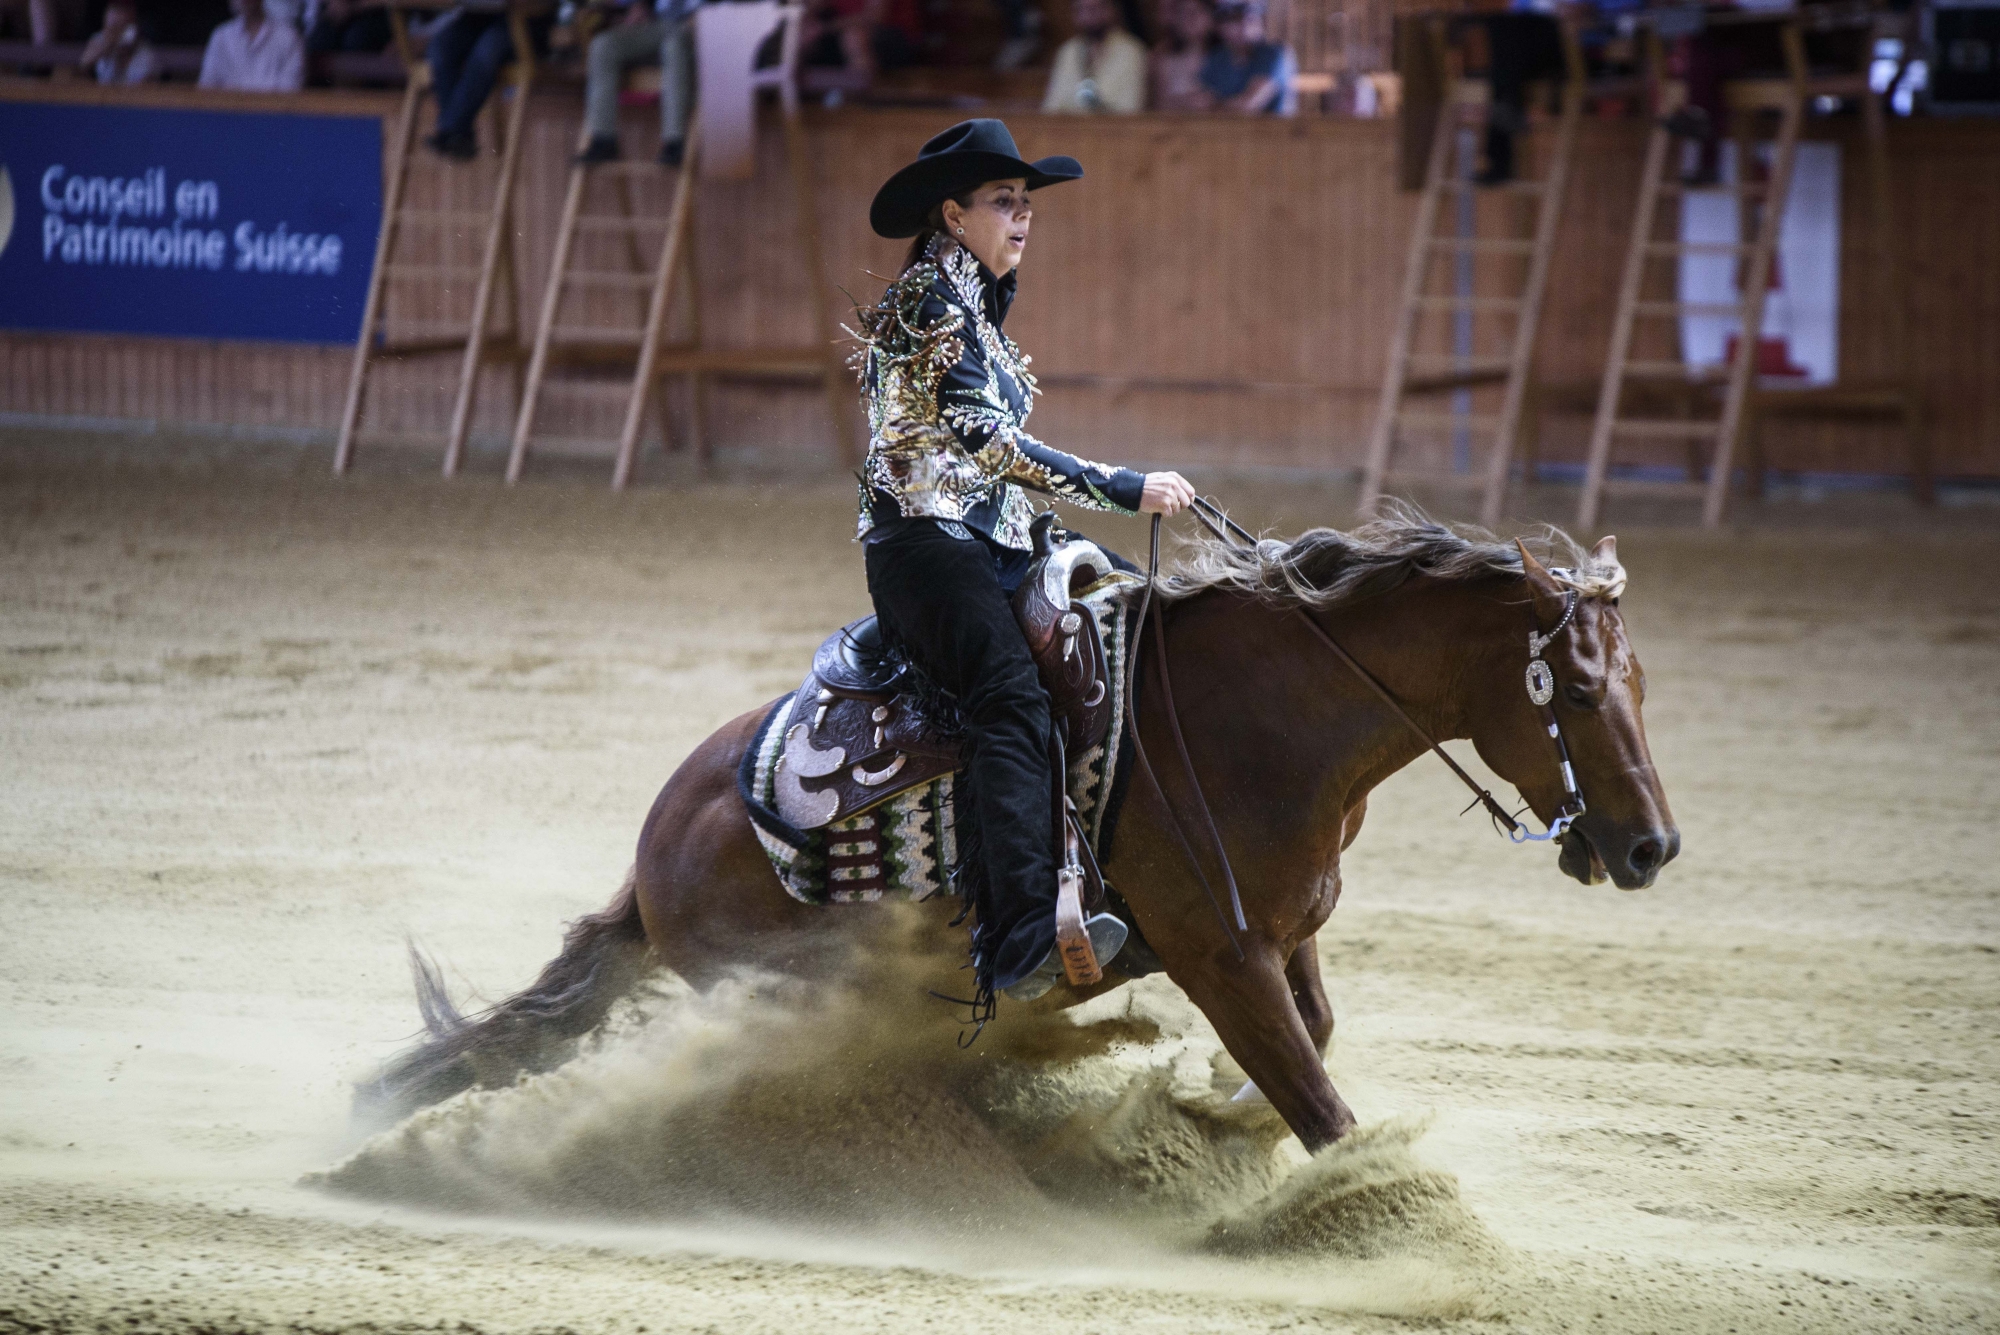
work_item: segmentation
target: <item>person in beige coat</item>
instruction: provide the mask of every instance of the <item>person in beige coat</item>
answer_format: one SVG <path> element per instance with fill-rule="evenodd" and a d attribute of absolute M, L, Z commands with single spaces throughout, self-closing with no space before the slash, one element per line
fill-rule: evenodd
<path fill-rule="evenodd" d="M 1043 113 L 1136 113 L 1145 109 L 1149 54 L 1145 45 L 1119 25 L 1111 0 L 1076 0 L 1072 11 L 1078 32 L 1057 51 L 1042 108 Z"/>

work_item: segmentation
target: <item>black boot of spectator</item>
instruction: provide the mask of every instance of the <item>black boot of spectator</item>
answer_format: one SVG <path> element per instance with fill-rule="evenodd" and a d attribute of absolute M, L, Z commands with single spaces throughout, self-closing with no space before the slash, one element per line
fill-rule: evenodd
<path fill-rule="evenodd" d="M 658 160 L 661 165 L 672 168 L 681 167 L 684 157 L 684 144 L 682 140 L 676 139 L 663 142 L 659 151 Z"/>
<path fill-rule="evenodd" d="M 475 135 L 469 131 L 442 131 L 426 137 L 425 144 L 441 156 L 460 161 L 469 161 L 477 156 L 477 145 Z"/>
<path fill-rule="evenodd" d="M 1512 181 L 1515 176 L 1515 146 L 1513 133 L 1507 127 L 1489 123 L 1485 129 L 1484 147 L 1485 167 L 1473 178 L 1478 186 L 1496 186 Z"/>
<path fill-rule="evenodd" d="M 620 148 L 618 140 L 611 136 L 593 136 L 582 151 L 574 159 L 575 164 L 586 166 L 617 161 L 620 156 Z"/>

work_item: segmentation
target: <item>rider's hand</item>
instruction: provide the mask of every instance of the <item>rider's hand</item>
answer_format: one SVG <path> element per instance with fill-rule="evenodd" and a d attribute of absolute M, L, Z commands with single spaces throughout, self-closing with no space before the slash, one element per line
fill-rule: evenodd
<path fill-rule="evenodd" d="M 1142 513 L 1155 513 L 1167 516 L 1175 515 L 1190 505 L 1197 494 L 1194 489 L 1178 472 L 1167 471 L 1146 474 L 1139 508 Z"/>

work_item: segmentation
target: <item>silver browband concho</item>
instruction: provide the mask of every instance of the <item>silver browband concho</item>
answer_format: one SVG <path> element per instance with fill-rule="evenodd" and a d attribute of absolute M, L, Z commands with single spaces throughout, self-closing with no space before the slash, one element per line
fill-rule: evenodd
<path fill-rule="evenodd" d="M 1525 680 L 1527 692 L 1532 702 L 1538 706 L 1548 705 L 1553 697 L 1555 682 L 1553 673 L 1545 661 L 1537 658 L 1531 660 L 1527 667 Z"/>

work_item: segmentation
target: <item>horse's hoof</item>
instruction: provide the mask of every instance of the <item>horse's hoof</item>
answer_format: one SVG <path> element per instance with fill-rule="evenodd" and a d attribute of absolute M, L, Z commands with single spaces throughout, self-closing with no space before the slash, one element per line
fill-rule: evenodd
<path fill-rule="evenodd" d="M 1233 1095 L 1230 1101 L 1234 1103 L 1269 1103 L 1269 1099 L 1258 1087 L 1254 1081 L 1246 1081 L 1244 1085 Z"/>

